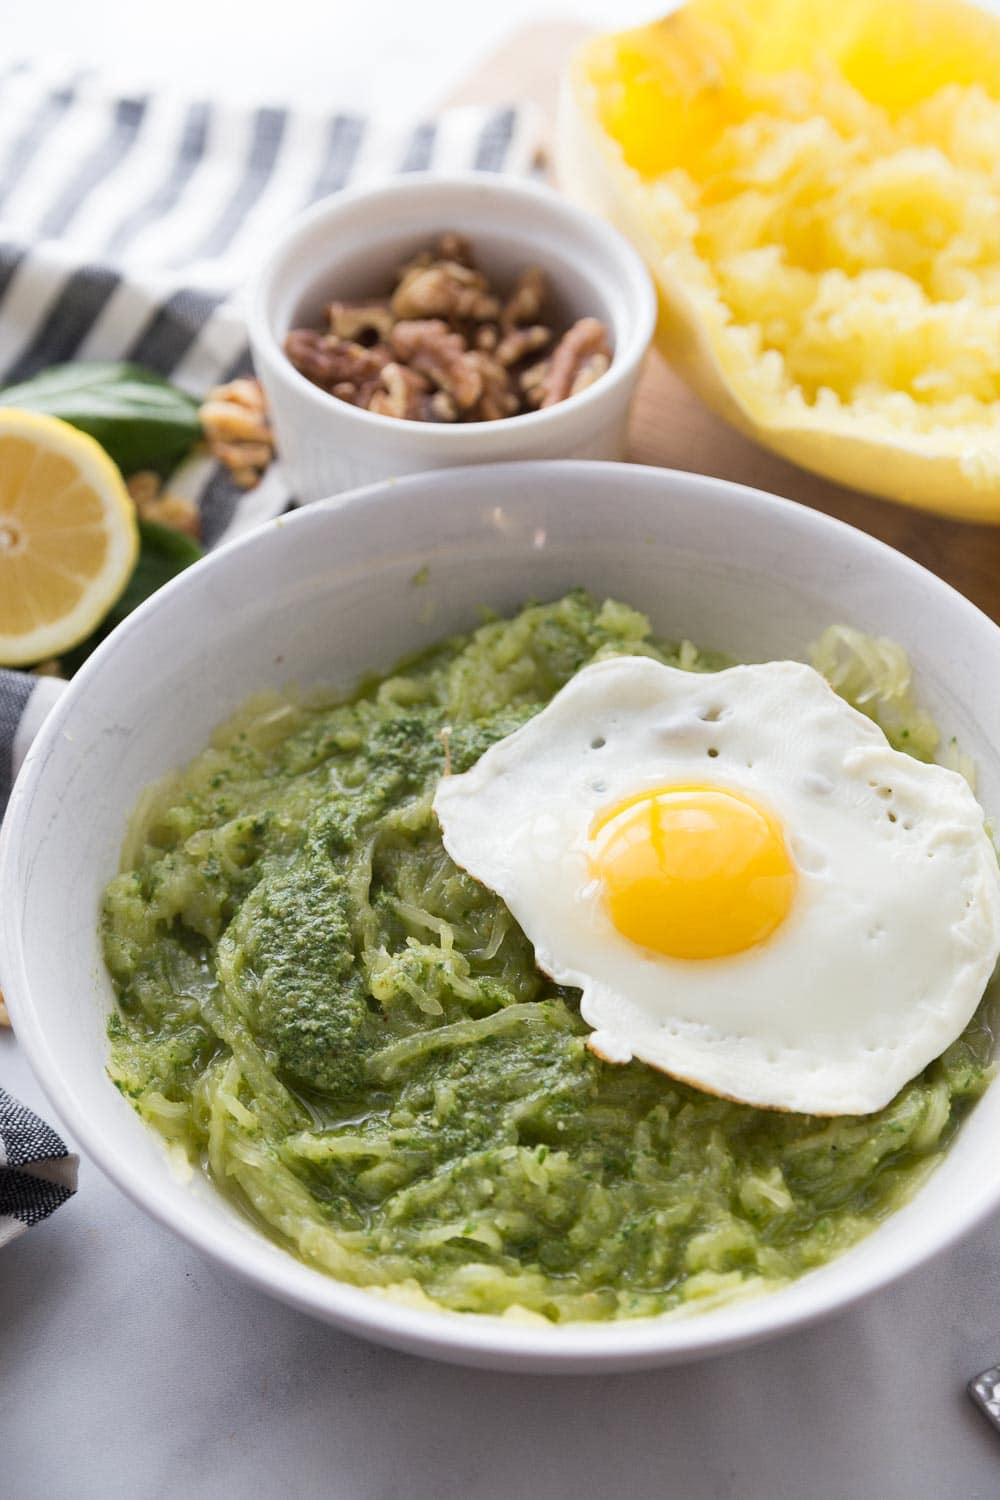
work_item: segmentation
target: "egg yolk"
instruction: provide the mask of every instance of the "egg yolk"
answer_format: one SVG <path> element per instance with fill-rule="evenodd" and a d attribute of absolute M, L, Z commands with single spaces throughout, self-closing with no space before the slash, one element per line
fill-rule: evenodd
<path fill-rule="evenodd" d="M 686 785 L 651 788 L 602 810 L 591 825 L 591 873 L 601 881 L 607 910 L 617 930 L 636 943 L 669 957 L 685 959 L 715 958 L 741 952 L 766 940 L 788 915 L 795 893 L 796 875 L 780 825 L 773 815 L 739 793 L 716 786 Z"/>

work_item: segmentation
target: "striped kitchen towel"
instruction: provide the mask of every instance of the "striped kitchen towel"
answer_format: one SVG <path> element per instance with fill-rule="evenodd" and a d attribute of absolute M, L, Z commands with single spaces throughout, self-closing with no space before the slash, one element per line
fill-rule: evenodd
<path fill-rule="evenodd" d="M 0 1247 L 28 1228 L 45 1218 L 76 1191 L 78 1161 L 52 1129 L 0 1089 Z"/>
<path fill-rule="evenodd" d="M 0 386 L 29 378 L 51 365 L 70 360 L 134 360 L 159 372 L 194 396 L 251 370 L 239 291 L 271 237 L 307 204 L 343 188 L 396 173 L 427 169 L 530 173 L 538 151 L 538 121 L 533 108 L 460 108 L 423 122 L 396 124 L 335 112 L 324 116 L 276 106 L 245 107 L 165 94 L 114 95 L 99 78 L 32 63 L 0 69 Z M 75 1187 L 75 1163 L 54 1133 L 0 1091 L 0 1242 L 53 1210 Z M 209 459 L 194 459 L 170 480 L 170 489 L 198 502 L 206 545 L 215 545 L 282 511 L 290 500 L 276 466 L 246 495 Z M 0 818 L 21 759 L 61 683 L 0 669 Z"/>

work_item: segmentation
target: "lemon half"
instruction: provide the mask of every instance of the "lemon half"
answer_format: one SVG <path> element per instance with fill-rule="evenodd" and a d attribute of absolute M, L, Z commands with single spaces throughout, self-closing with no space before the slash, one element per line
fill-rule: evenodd
<path fill-rule="evenodd" d="M 660 348 L 710 406 L 743 432 L 802 466 L 862 490 L 955 516 L 1000 521 L 1000 19 L 955 0 L 692 0 L 680 10 L 649 26 L 588 41 L 573 59 L 563 96 L 557 141 L 559 178 L 568 192 L 613 220 L 637 244 L 657 282 L 661 298 Z"/>
<path fill-rule="evenodd" d="M 0 665 L 24 665 L 57 655 L 83 640 L 99 623 L 122 592 L 136 562 L 139 541 L 135 510 L 118 469 L 96 441 L 56 417 L 0 408 Z"/>

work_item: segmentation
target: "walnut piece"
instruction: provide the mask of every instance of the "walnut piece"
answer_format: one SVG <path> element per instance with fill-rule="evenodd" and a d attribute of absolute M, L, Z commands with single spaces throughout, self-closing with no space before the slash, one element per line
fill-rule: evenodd
<path fill-rule="evenodd" d="M 413 420 L 444 422 L 454 422 L 458 416 L 458 409 L 452 397 L 444 390 L 433 390 L 428 380 L 417 371 L 394 361 L 385 366 L 381 374 L 378 387 L 366 403 L 369 410 L 380 414 Z"/>
<path fill-rule="evenodd" d="M 259 413 L 245 407 L 234 401 L 210 397 L 202 403 L 199 414 L 203 429 L 209 432 L 211 437 L 240 442 L 270 442 L 270 434 L 266 418 Z"/>
<path fill-rule="evenodd" d="M 240 378 L 210 390 L 199 410 L 199 419 L 212 456 L 230 470 L 232 479 L 244 489 L 256 484 L 274 457 L 274 442 L 262 387 L 256 379 Z"/>
<path fill-rule="evenodd" d="M 166 493 L 149 501 L 139 512 L 143 519 L 151 521 L 199 540 L 201 533 L 201 524 L 200 515 L 194 502 L 186 497 Z"/>
<path fill-rule="evenodd" d="M 430 266 L 441 261 L 450 261 L 474 269 L 476 265 L 475 258 L 470 242 L 463 236 L 450 230 L 441 235 L 435 247 L 421 249 L 399 266 L 395 274 L 395 285 L 399 284 L 410 270 Z"/>
<path fill-rule="evenodd" d="M 611 361 L 610 353 L 598 350 L 586 357 L 579 366 L 568 395 L 575 395 L 594 383 L 598 379 L 609 369 Z"/>
<path fill-rule="evenodd" d="M 387 338 L 395 319 L 387 298 L 359 303 L 331 302 L 326 309 L 330 333 L 339 339 L 361 342 L 366 335 L 372 336 L 381 343 Z"/>
<path fill-rule="evenodd" d="M 543 409 L 556 404 L 589 385 L 608 369 L 611 359 L 605 327 L 598 319 L 588 317 L 578 320 L 561 338 L 547 363 L 547 369 L 543 375 L 540 405 Z"/>
<path fill-rule="evenodd" d="M 213 456 L 228 469 L 234 482 L 244 488 L 249 488 L 258 482 L 264 469 L 269 465 L 274 451 L 266 444 L 216 442 L 212 447 Z"/>
<path fill-rule="evenodd" d="M 527 405 L 531 408 L 537 408 L 541 406 L 545 391 L 545 384 L 551 363 L 548 358 L 543 360 L 527 368 L 521 373 L 519 382 L 523 397 Z"/>
<path fill-rule="evenodd" d="M 289 332 L 285 338 L 284 350 L 293 367 L 307 379 L 323 388 L 331 388 L 336 379 L 335 364 L 329 349 L 329 339 L 323 334 L 313 329 L 297 329 Z"/>
<path fill-rule="evenodd" d="M 426 399 L 424 410 L 424 420 L 439 422 L 453 422 L 457 420 L 459 415 L 455 400 L 444 390 L 435 392 Z"/>
<path fill-rule="evenodd" d="M 392 312 L 399 320 L 411 320 L 441 318 L 454 321 L 465 320 L 480 322 L 497 320 L 500 310 L 498 299 L 489 292 L 485 276 L 477 270 L 453 261 L 442 261 L 426 266 L 416 266 L 407 271 L 392 297 Z"/>
<path fill-rule="evenodd" d="M 470 268 L 475 266 L 475 258 L 470 241 L 464 236 L 454 231 L 447 231 L 441 235 L 437 248 L 437 257 L 442 260 L 455 262 Z"/>
<path fill-rule="evenodd" d="M 328 389 L 345 381 L 357 386 L 369 380 L 376 382 L 382 369 L 392 357 L 385 345 L 378 344 L 369 348 L 355 341 L 339 339 L 332 335 L 320 335 L 308 330 L 296 330 L 287 336 L 285 346 L 286 353 L 294 366 L 310 380 Z"/>
<path fill-rule="evenodd" d="M 126 479 L 126 487 L 135 504 L 137 513 L 140 518 L 199 539 L 201 531 L 199 511 L 194 502 L 186 497 L 171 494 L 162 490 L 162 480 L 155 471 L 138 471 Z"/>
<path fill-rule="evenodd" d="M 496 358 L 503 366 L 511 366 L 538 352 L 550 343 L 552 336 L 551 330 L 543 325 L 536 324 L 531 326 L 515 327 L 506 332 L 496 348 Z"/>
<path fill-rule="evenodd" d="M 503 325 L 506 329 L 539 322 L 547 296 L 547 284 L 545 273 L 537 266 L 529 266 L 520 275 L 510 295 L 504 304 L 502 314 Z"/>
<path fill-rule="evenodd" d="M 159 494 L 162 487 L 162 481 L 160 476 L 156 471 L 145 470 L 136 472 L 125 478 L 126 488 L 137 509 L 142 505 L 156 498 Z"/>
<path fill-rule="evenodd" d="M 394 361 L 386 365 L 380 373 L 379 384 L 368 403 L 368 410 L 385 415 L 408 419 L 421 419 L 423 412 L 423 399 L 429 391 L 429 384 L 417 371 Z"/>
<path fill-rule="evenodd" d="M 390 345 L 396 358 L 428 377 L 437 387 L 451 396 L 460 410 L 470 410 L 481 397 L 483 386 L 482 377 L 461 335 L 450 330 L 445 322 L 439 319 L 424 320 L 405 320 L 397 323 L 390 336 Z"/>
<path fill-rule="evenodd" d="M 514 415 L 518 410 L 520 404 L 518 394 L 511 384 L 509 371 L 498 359 L 484 351 L 476 350 L 466 356 L 480 374 L 482 390 L 475 413 L 479 420 L 488 421 L 497 420 Z"/>

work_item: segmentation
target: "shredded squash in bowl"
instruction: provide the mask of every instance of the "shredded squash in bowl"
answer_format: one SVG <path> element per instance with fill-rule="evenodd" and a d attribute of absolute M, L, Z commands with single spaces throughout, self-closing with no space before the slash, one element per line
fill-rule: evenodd
<path fill-rule="evenodd" d="M 615 657 L 646 656 L 695 673 L 717 671 L 723 657 L 653 636 L 647 619 L 626 604 L 574 593 L 441 642 L 343 700 L 331 695 L 253 699 L 192 763 L 147 792 L 137 809 L 101 914 L 104 953 L 119 1001 L 109 1020 L 111 1078 L 189 1172 L 197 1167 L 262 1229 L 312 1267 L 405 1304 L 561 1324 L 684 1314 L 779 1288 L 857 1242 L 923 1184 L 990 1080 L 997 993 L 992 987 L 962 1034 L 878 1112 L 830 1118 L 757 1108 L 698 1091 L 640 1062 L 611 1067 L 588 1049 L 579 993 L 540 971 L 531 942 L 501 898 L 451 861 L 432 802 L 446 764 L 459 773 L 536 712 L 585 665 Z M 899 644 L 834 623 L 816 643 L 813 659 L 839 693 L 880 723 L 894 746 L 924 760 L 954 758 L 911 692 L 909 659 Z"/>
<path fill-rule="evenodd" d="M 1000 520 L 1000 20 L 953 0 L 696 0 L 653 25 L 586 43 L 573 62 L 559 125 L 559 167 L 563 186 L 616 221 L 641 249 L 661 289 L 661 348 L 713 408 L 764 445 L 830 478 L 908 503 L 970 518 Z"/>

